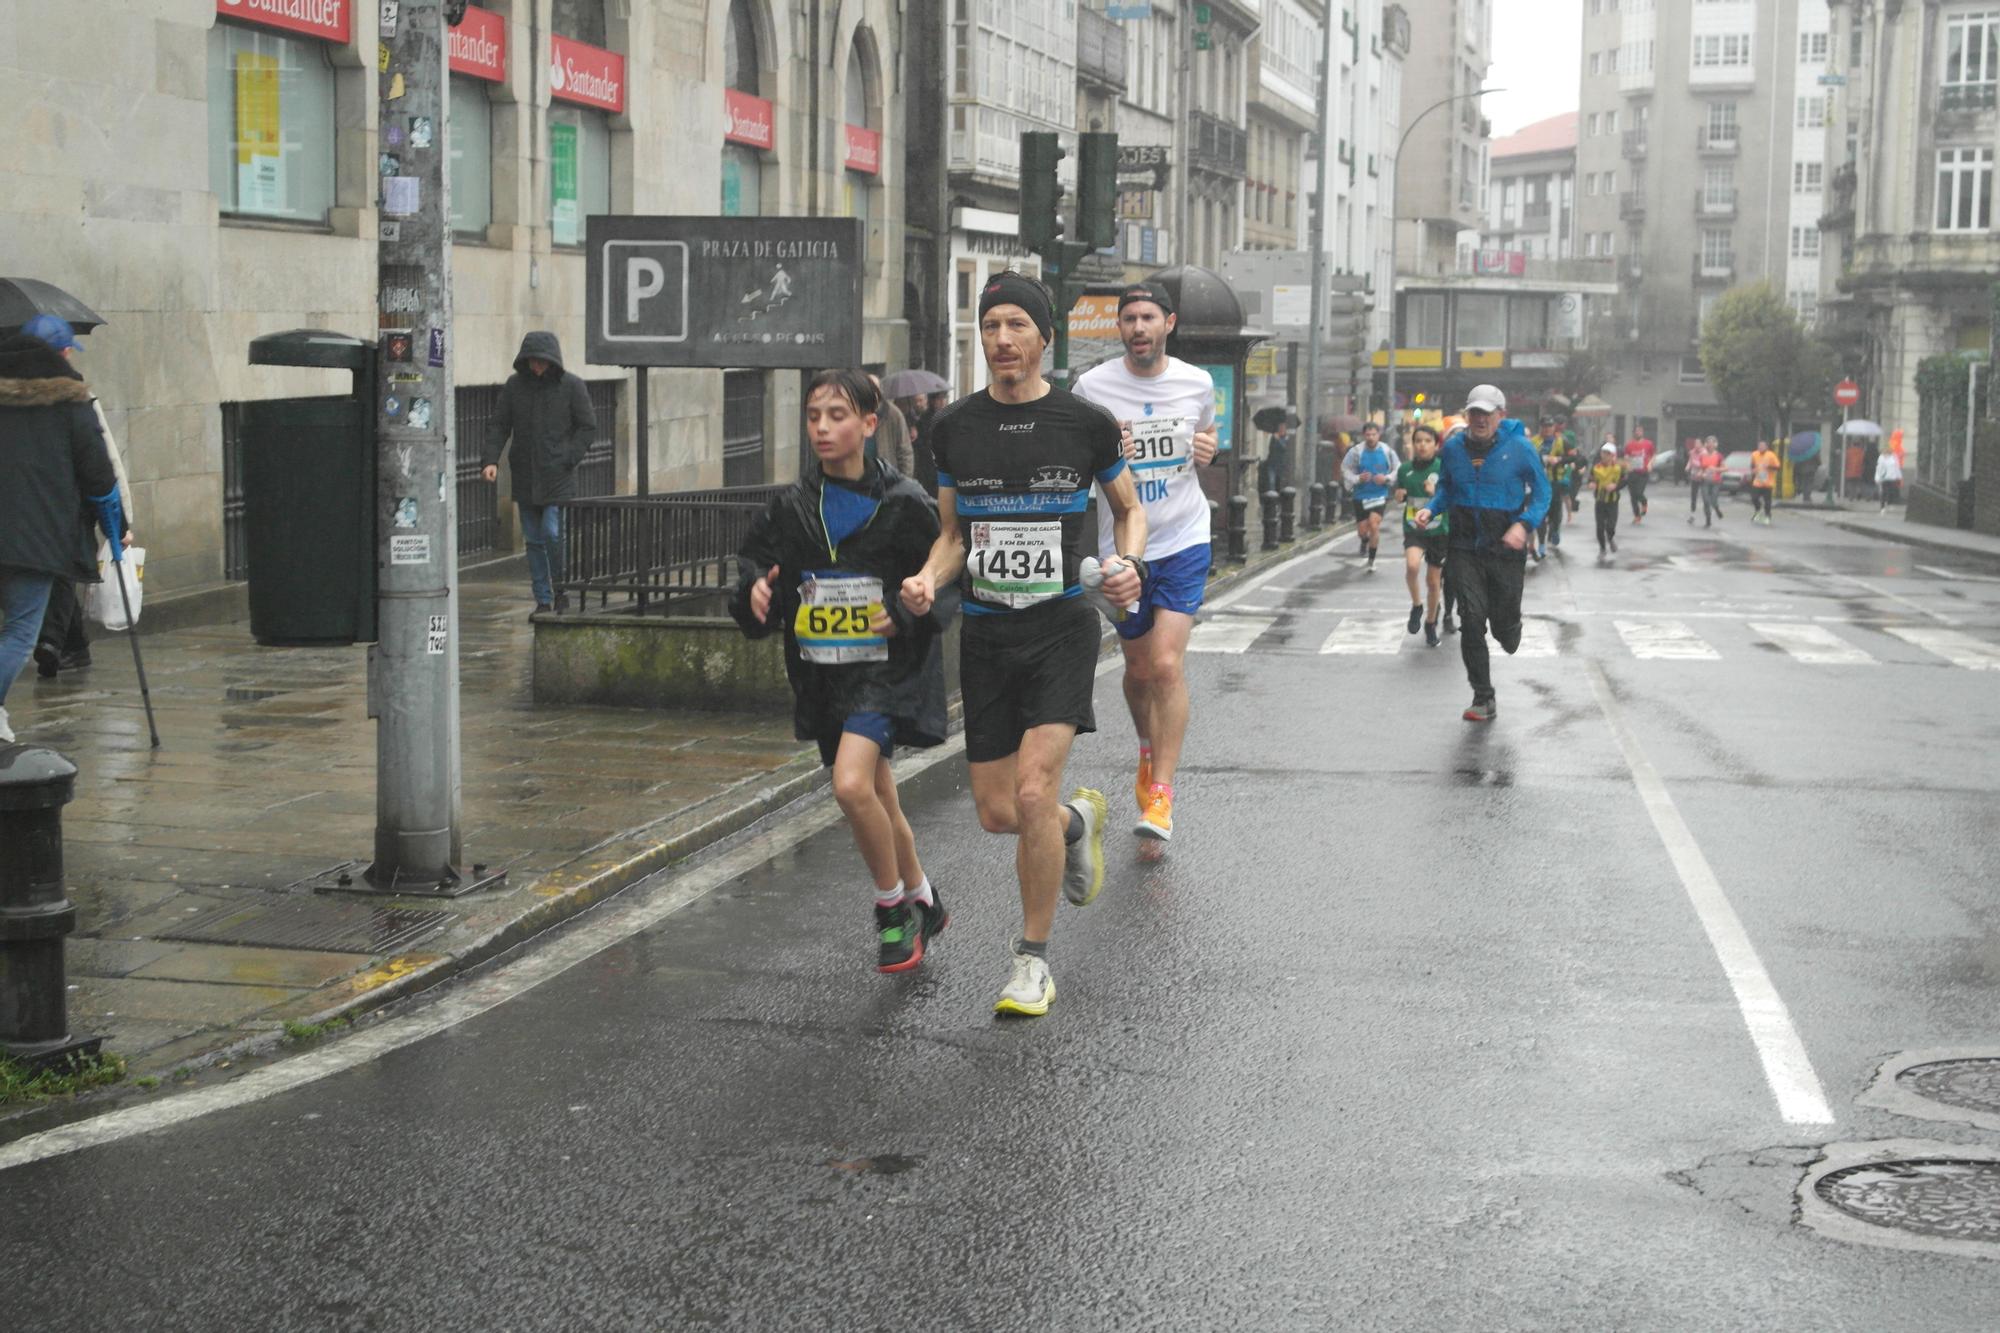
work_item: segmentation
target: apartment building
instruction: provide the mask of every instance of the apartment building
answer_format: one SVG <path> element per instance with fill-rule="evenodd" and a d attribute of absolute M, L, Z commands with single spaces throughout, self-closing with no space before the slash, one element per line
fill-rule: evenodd
<path fill-rule="evenodd" d="M 1396 189 L 1397 266 L 1400 273 L 1440 275 L 1456 271 L 1462 237 L 1482 226 L 1491 125 L 1475 93 L 1483 86 L 1490 61 L 1493 0 L 1406 0 L 1412 38 L 1405 66 L 1425 76 L 1402 81 L 1400 122 L 1410 133 L 1402 155 Z"/>
<path fill-rule="evenodd" d="M 1492 143 L 1484 236 L 1486 246 L 1541 259 L 1567 259 L 1576 255 L 1574 206 L 1578 113 L 1568 112 L 1533 123 Z"/>
<path fill-rule="evenodd" d="M 1336 146 L 1328 177 L 1332 211 L 1327 222 L 1331 271 L 1361 278 L 1371 306 L 1367 342 L 1371 349 L 1387 342 L 1390 321 L 1388 296 L 1395 268 L 1395 233 L 1389 221 L 1396 152 L 1402 129 L 1402 89 L 1414 35 L 1410 11 L 1402 3 L 1340 5 L 1339 28 L 1333 40 L 1332 85 L 1329 94 L 1329 134 Z"/>
<path fill-rule="evenodd" d="M 25 114 L 0 151 L 0 270 L 58 283 L 106 317 L 80 360 L 126 453 L 155 596 L 205 588 L 221 595 L 244 577 L 238 422 L 249 399 L 348 391 L 341 374 L 248 366 L 251 338 L 309 326 L 375 338 L 381 157 L 406 129 L 378 124 L 378 5 L 333 0 L 308 6 L 252 0 L 73 0 L 30 41 L 0 45 L 0 80 Z M 880 366 L 907 358 L 902 235 L 902 6 L 883 0 L 852 4 L 677 0 L 638 5 L 592 0 L 490 0 L 472 8 L 453 42 L 446 126 L 452 223 L 461 554 L 512 547 L 513 507 L 478 475 L 473 451 L 525 330 L 554 329 L 596 402 L 601 438 L 579 475 L 586 494 L 634 489 L 632 373 L 583 364 L 583 220 L 595 213 L 851 214 L 866 219 L 864 356 Z M 797 375 L 712 370 L 651 372 L 651 484 L 657 489 L 784 479 L 797 463 Z"/>
<path fill-rule="evenodd" d="M 1320 0 L 1264 0 L 1261 23 L 1253 49 L 1253 75 L 1248 103 L 1248 166 L 1244 192 L 1242 248 L 1293 251 L 1308 247 L 1309 199 L 1315 166 L 1308 158 L 1317 134 L 1319 68 L 1325 52 L 1326 5 Z"/>
<path fill-rule="evenodd" d="M 1818 260 L 1822 327 L 1842 350 L 1864 394 L 1859 412 L 1905 434 L 1912 517 L 1947 523 L 1957 520 L 1957 497 L 1972 469 L 1963 432 L 1954 429 L 1927 440 L 1915 382 L 1921 362 L 1943 353 L 1988 352 L 1993 334 L 1991 285 L 2000 273 L 2000 235 L 1994 230 L 1994 159 L 2000 128 L 2000 5 L 1957 0 L 1925 5 L 1884 4 L 1877 0 L 1830 0 L 1832 85 L 1823 154 L 1830 171 L 1822 225 L 1826 239 Z"/>
<path fill-rule="evenodd" d="M 1828 10 L 1824 0 L 1585 0 L 1576 201 L 1578 255 L 1617 260 L 1621 294 L 1592 311 L 1593 322 L 1603 324 L 1617 374 L 1603 395 L 1630 421 L 1664 441 L 1714 433 L 1732 446 L 1748 447 L 1753 425 L 1735 420 L 1715 403 L 1698 355 L 1700 324 L 1722 293 L 1736 285 L 1769 281 L 1810 321 L 1816 316 L 1827 109 Z"/>

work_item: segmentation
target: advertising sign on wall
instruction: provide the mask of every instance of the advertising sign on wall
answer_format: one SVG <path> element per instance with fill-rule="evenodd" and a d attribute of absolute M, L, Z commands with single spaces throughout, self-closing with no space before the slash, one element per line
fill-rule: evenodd
<path fill-rule="evenodd" d="M 625 110 L 625 61 L 622 55 L 552 33 L 550 80 L 551 94 L 556 99 L 617 113 Z"/>
<path fill-rule="evenodd" d="M 553 242 L 560 245 L 575 245 L 581 240 L 578 170 L 578 130 L 574 124 L 555 122 L 550 124 L 552 216 Z"/>
<path fill-rule="evenodd" d="M 765 99 L 733 89 L 725 89 L 725 140 L 767 150 L 774 146 L 774 118 L 772 104 Z"/>
<path fill-rule="evenodd" d="M 343 43 L 349 41 L 351 28 L 351 0 L 216 0 L 216 14 L 271 28 Z"/>
<path fill-rule="evenodd" d="M 463 22 L 448 31 L 448 61 L 451 72 L 495 82 L 505 79 L 506 25 L 499 15 L 475 6 L 468 6 Z"/>

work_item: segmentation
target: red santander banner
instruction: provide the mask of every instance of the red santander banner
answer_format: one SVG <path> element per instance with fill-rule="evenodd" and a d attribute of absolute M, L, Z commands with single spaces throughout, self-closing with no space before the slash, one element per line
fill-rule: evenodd
<path fill-rule="evenodd" d="M 618 113 L 625 110 L 625 60 L 622 55 L 552 34 L 550 81 L 552 94 L 556 99 Z"/>
<path fill-rule="evenodd" d="M 352 0 L 216 0 L 216 14 L 267 27 L 343 43 L 350 41 Z"/>
<path fill-rule="evenodd" d="M 765 150 L 772 149 L 774 142 L 774 116 L 772 104 L 768 100 L 725 87 L 725 140 Z"/>
<path fill-rule="evenodd" d="M 879 174 L 880 164 L 880 133 L 865 128 L 849 124 L 844 126 L 844 165 L 847 169 L 872 175 Z"/>
<path fill-rule="evenodd" d="M 506 25 L 499 15 L 475 6 L 468 6 L 465 17 L 459 26 L 448 31 L 448 61 L 451 72 L 496 82 L 504 81 L 506 58 Z"/>

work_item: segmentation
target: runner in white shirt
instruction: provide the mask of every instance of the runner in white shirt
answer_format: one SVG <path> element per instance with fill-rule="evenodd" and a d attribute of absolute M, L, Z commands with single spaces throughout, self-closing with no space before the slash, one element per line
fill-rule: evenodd
<path fill-rule="evenodd" d="M 1140 813 L 1135 836 L 1162 844 L 1171 838 L 1174 779 L 1190 713 L 1183 665 L 1195 615 L 1202 603 L 1210 560 L 1210 510 L 1195 470 L 1215 457 L 1215 387 L 1209 372 L 1166 354 L 1165 343 L 1176 322 L 1170 296 L 1160 284 L 1145 281 L 1128 286 L 1120 297 L 1118 320 L 1125 356 L 1096 366 L 1078 378 L 1073 392 L 1111 413 L 1129 432 L 1125 448 L 1147 519 L 1146 570 L 1140 602 L 1129 608 L 1100 603 L 1119 635 L 1125 658 L 1124 691 L 1141 747 L 1134 791 Z M 1107 567 L 1116 558 L 1110 509 L 1101 491 L 1098 497 L 1100 557 Z"/>

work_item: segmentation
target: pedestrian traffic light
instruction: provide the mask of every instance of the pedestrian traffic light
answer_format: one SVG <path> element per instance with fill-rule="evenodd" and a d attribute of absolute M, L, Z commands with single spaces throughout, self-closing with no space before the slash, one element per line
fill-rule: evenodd
<path fill-rule="evenodd" d="M 1063 227 L 1061 216 L 1062 188 L 1057 174 L 1059 161 L 1067 155 L 1055 132 L 1027 131 L 1020 135 L 1020 207 L 1019 238 L 1030 251 L 1037 251 L 1056 245 L 1062 239 Z"/>
<path fill-rule="evenodd" d="M 1080 135 L 1078 192 L 1077 239 L 1094 249 L 1103 249 L 1116 245 L 1118 235 L 1116 214 L 1118 160 L 1118 135 L 1107 132 L 1087 132 Z"/>

